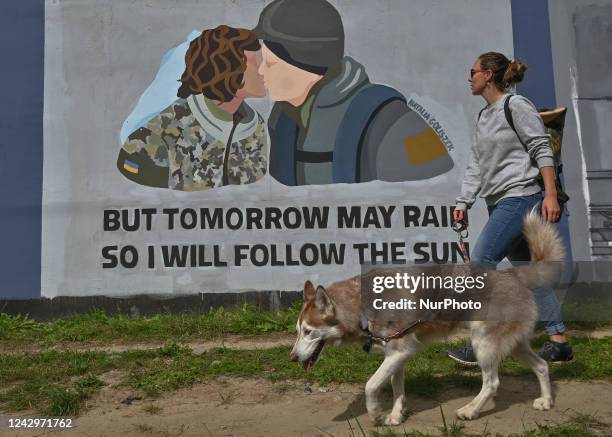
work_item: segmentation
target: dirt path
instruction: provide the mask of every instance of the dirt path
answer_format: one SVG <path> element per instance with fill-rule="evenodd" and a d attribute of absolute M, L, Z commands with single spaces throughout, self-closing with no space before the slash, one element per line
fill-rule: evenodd
<path fill-rule="evenodd" d="M 324 388 L 295 381 L 274 383 L 261 379 L 220 378 L 169 394 L 157 399 L 134 399 L 134 393 L 107 385 L 94 399 L 89 401 L 87 409 L 76 421 L 76 429 L 71 431 L 53 432 L 53 436 L 205 436 L 266 436 L 360 436 L 354 416 L 365 429 L 373 429 L 366 415 L 362 385 L 344 384 Z M 612 383 L 600 381 L 588 382 L 561 381 L 554 383 L 556 405 L 552 411 L 540 412 L 532 409 L 531 404 L 538 391 L 535 377 L 504 377 L 495 402 L 486 406 L 481 418 L 471 422 L 464 422 L 466 431 L 476 432 L 511 433 L 535 428 L 537 424 L 566 422 L 575 413 L 595 414 L 601 420 L 612 417 Z M 408 394 L 410 415 L 404 425 L 405 429 L 437 433 L 442 421 L 439 408 L 440 402 L 448 422 L 454 422 L 454 411 L 469 401 L 476 394 L 475 390 L 451 388 L 438 399 L 427 399 Z M 20 437 L 47 434 L 30 432 L 6 433 L 1 435 Z M 389 409 L 391 401 L 389 394 L 385 396 L 385 404 Z M 351 435 L 348 418 L 356 431 Z M 121 375 L 106 375 L 112 379 Z M 612 427 L 603 433 L 612 432 Z"/>
<path fill-rule="evenodd" d="M 63 342 L 52 345 L 28 344 L 11 345 L 10 343 L 0 342 L 0 354 L 6 353 L 37 352 L 49 350 L 89 351 L 122 352 L 129 350 L 148 350 L 160 348 L 164 345 L 163 340 L 137 343 L 115 342 Z M 216 339 L 179 342 L 183 345 L 189 347 L 198 354 L 214 348 L 223 347 L 240 350 L 266 349 L 281 346 L 291 346 L 295 340 L 295 334 L 276 333 L 265 336 L 247 336 L 231 335 Z M 578 336 L 597 338 L 602 338 L 612 336 L 612 328 L 600 328 L 595 330 L 571 330 L 567 333 L 569 337 Z M 451 335 L 447 340 L 454 341 L 467 337 L 469 333 L 467 329 Z"/>
<path fill-rule="evenodd" d="M 5 353 L 38 352 L 50 350 L 69 351 L 92 351 L 115 352 L 122 352 L 130 350 L 150 350 L 159 348 L 164 345 L 164 341 L 153 341 L 149 342 L 136 343 L 114 342 L 64 342 L 55 344 L 51 346 L 32 344 L 22 344 L 18 345 L 4 344 L 0 343 L 0 354 Z M 214 348 L 223 347 L 239 350 L 267 349 L 280 346 L 291 346 L 295 340 L 295 335 L 291 334 L 280 334 L 276 333 L 265 336 L 252 336 L 254 337 L 232 335 L 221 338 L 208 340 L 178 342 L 182 345 L 190 347 L 194 353 L 198 354 Z"/>

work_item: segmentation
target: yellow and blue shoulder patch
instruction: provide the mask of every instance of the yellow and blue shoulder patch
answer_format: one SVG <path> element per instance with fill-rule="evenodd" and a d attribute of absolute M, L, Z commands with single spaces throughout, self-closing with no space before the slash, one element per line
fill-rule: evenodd
<path fill-rule="evenodd" d="M 123 168 L 127 171 L 134 174 L 138 174 L 140 169 L 140 168 L 139 164 L 138 164 L 126 159 L 123 164 Z"/>

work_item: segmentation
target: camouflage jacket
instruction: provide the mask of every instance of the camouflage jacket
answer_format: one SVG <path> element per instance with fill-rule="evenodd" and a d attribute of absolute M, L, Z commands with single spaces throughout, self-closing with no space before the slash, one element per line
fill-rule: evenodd
<path fill-rule="evenodd" d="M 217 108 L 211 101 L 200 95 L 185 99 L 179 98 L 145 125 L 131 133 L 123 145 L 118 157 L 117 166 L 120 172 L 129 179 L 143 185 L 187 191 L 203 190 L 226 185 L 247 184 L 259 180 L 267 171 L 268 148 L 265 125 L 261 116 L 244 103 L 233 117 Z"/>

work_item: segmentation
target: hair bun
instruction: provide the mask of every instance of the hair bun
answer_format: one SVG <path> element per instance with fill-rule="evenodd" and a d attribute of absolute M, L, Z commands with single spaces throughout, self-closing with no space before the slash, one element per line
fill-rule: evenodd
<path fill-rule="evenodd" d="M 482 54 L 478 58 L 482 69 L 486 70 L 489 69 L 493 71 L 493 76 L 492 81 L 497 89 L 501 91 L 505 91 L 513 85 L 523 80 L 525 73 L 527 69 L 527 65 L 518 60 L 515 59 L 511 61 L 503 54 L 498 52 L 487 52 Z"/>
<path fill-rule="evenodd" d="M 520 82 L 523 80 L 525 73 L 527 69 L 527 65 L 519 60 L 513 59 L 508 65 L 504 74 L 503 80 L 504 84 L 508 87 Z"/>

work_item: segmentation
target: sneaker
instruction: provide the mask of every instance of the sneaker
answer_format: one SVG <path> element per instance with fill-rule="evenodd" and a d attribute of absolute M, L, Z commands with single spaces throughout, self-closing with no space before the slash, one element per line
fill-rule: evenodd
<path fill-rule="evenodd" d="M 447 355 L 452 359 L 464 365 L 469 366 L 474 366 L 478 365 L 478 364 L 473 348 L 470 346 L 462 348 L 453 350 L 447 350 Z"/>
<path fill-rule="evenodd" d="M 571 345 L 568 342 L 560 343 L 552 341 L 547 341 L 543 346 L 539 354 L 540 357 L 548 362 L 556 364 L 570 363 L 570 362 L 574 361 L 574 357 Z"/>

